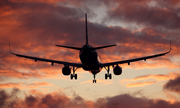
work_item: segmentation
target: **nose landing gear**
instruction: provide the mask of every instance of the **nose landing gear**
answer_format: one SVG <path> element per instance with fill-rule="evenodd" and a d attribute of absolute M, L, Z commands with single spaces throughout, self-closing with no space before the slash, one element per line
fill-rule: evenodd
<path fill-rule="evenodd" d="M 94 73 L 94 78 L 93 83 L 96 83 L 95 75 Z"/>

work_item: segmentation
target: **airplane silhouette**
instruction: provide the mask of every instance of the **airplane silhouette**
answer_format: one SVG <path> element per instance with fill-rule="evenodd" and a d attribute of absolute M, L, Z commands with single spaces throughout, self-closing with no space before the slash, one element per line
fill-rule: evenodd
<path fill-rule="evenodd" d="M 110 80 L 112 77 L 111 73 L 109 73 L 110 69 L 109 67 L 112 66 L 113 68 L 113 73 L 116 75 L 120 75 L 122 72 L 122 68 L 117 64 L 122 64 L 127 63 L 129 66 L 131 62 L 133 62 L 142 60 L 146 61 L 146 59 L 148 59 L 156 57 L 162 56 L 169 53 L 171 50 L 171 43 L 170 46 L 170 50 L 167 52 L 153 55 L 149 56 L 142 57 L 133 59 L 119 61 L 106 63 L 102 63 L 99 56 L 98 55 L 96 51 L 96 50 L 109 47 L 116 46 L 116 44 L 104 46 L 96 47 L 92 47 L 88 42 L 88 37 L 87 20 L 87 14 L 85 14 L 85 18 L 86 34 L 86 41 L 85 45 L 82 46 L 84 47 L 76 47 L 60 45 L 56 45 L 56 46 L 61 47 L 78 50 L 80 51 L 79 54 L 79 58 L 80 56 L 81 63 L 73 63 L 61 61 L 54 60 L 41 58 L 24 55 L 18 54 L 11 52 L 10 48 L 10 44 L 9 47 L 9 49 L 10 53 L 19 57 L 22 57 L 35 60 L 35 62 L 38 61 L 51 62 L 53 67 L 53 63 L 62 64 L 65 66 L 62 69 L 63 76 L 64 75 L 70 75 L 71 81 L 73 78 L 77 79 L 77 74 L 75 74 L 75 72 L 78 68 L 82 68 L 86 71 L 90 71 L 93 75 L 94 76 L 93 83 L 96 83 L 96 79 L 95 78 L 96 74 L 100 72 L 102 68 L 104 68 L 108 71 L 107 72 L 105 75 L 105 79 L 109 78 Z M 71 73 L 71 69 L 70 66 L 73 67 L 73 73 Z"/>

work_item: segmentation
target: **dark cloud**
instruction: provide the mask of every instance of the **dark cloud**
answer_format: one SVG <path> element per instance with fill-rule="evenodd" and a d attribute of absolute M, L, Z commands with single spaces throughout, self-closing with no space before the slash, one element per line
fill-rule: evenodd
<path fill-rule="evenodd" d="M 161 108 L 159 107 L 170 108 L 175 107 L 175 108 L 179 106 L 180 104 L 179 102 L 174 102 L 176 103 L 170 104 L 172 103 L 164 100 L 159 99 L 159 100 L 148 99 L 144 97 L 145 98 L 140 98 L 134 97 L 128 94 L 121 94 L 123 95 L 118 95 L 107 99 L 107 108 L 120 108 L 118 107 L 126 108 L 130 108 L 134 107 L 141 108 Z"/>
<path fill-rule="evenodd" d="M 146 108 L 146 104 L 143 103 L 148 103 L 148 100 L 146 99 L 133 97 L 127 94 L 122 94 L 124 95 L 119 95 L 106 99 L 109 101 L 107 102 L 108 108 L 112 107 L 117 108 L 120 106 L 123 108 L 130 108 L 135 107 L 142 108 Z"/>
<path fill-rule="evenodd" d="M 92 106 L 88 106 L 88 104 L 86 100 L 85 100 L 81 97 L 77 95 L 71 99 L 72 98 L 67 97 L 65 94 L 61 93 L 57 93 L 47 94 L 43 96 L 37 96 L 29 95 L 25 96 L 25 99 L 22 99 L 18 98 L 16 92 L 14 95 L 13 92 L 18 90 L 14 89 L 11 94 L 8 94 L 5 90 L 1 90 L 0 93 L 0 107 L 3 108 L 18 108 L 20 106 L 24 108 L 37 108 L 41 107 L 54 108 L 66 108 L 64 107 L 73 108 L 82 108 L 86 107 L 89 108 Z M 13 95 L 17 98 L 14 99 L 13 100 L 11 95 Z"/>
<path fill-rule="evenodd" d="M 25 102 L 28 107 L 34 107 L 32 106 L 36 105 L 37 99 L 31 95 L 25 98 Z"/>
<path fill-rule="evenodd" d="M 20 91 L 20 90 L 16 88 L 13 88 L 13 90 L 11 91 L 11 93 L 9 94 L 5 90 L 0 90 L 0 107 L 3 108 L 3 106 L 6 106 L 7 105 L 7 102 L 9 105 L 12 105 L 8 103 L 8 101 L 12 101 L 12 103 L 14 103 L 14 101 L 12 101 L 15 97 L 17 102 L 18 100 L 16 97 L 17 97 L 17 96 Z M 12 99 L 10 100 L 10 99 Z M 7 108 L 8 108 L 8 107 Z"/>
<path fill-rule="evenodd" d="M 164 89 L 170 91 L 175 92 L 180 94 L 180 77 L 177 77 L 177 78 L 169 80 L 164 86 Z"/>
<path fill-rule="evenodd" d="M 96 101 L 90 101 L 86 100 L 82 97 L 78 95 L 74 95 L 72 98 L 68 97 L 63 93 L 52 93 L 44 95 L 38 96 L 34 96 L 33 94 L 27 95 L 26 95 L 24 99 L 21 99 L 17 97 L 17 94 L 13 96 L 17 98 L 12 99 L 12 98 L 11 94 L 8 94 L 5 90 L 1 90 L 0 93 L 1 102 L 0 104 L 2 108 L 11 108 L 9 107 L 17 108 L 23 105 L 23 108 L 37 108 L 41 107 L 54 108 L 62 108 L 66 107 L 71 108 L 85 108 L 83 107 L 90 108 L 120 108 L 118 107 L 127 108 L 137 107 L 140 108 L 157 108 L 161 107 L 166 108 L 175 108 L 179 106 L 180 104 L 179 102 L 174 102 L 174 103 L 160 99 L 158 100 L 150 99 L 143 97 L 135 97 L 128 94 L 124 94 L 118 95 L 112 97 L 100 98 L 96 99 Z"/>
<path fill-rule="evenodd" d="M 175 5 L 174 3 L 170 5 L 171 6 L 166 5 L 166 3 L 168 4 L 170 1 L 165 3 L 164 3 L 160 1 L 153 1 L 147 0 L 141 1 L 143 0 L 137 0 L 129 2 L 128 2 L 124 0 L 120 1 L 116 1 L 118 5 L 114 8 L 108 11 L 110 19 L 123 20 L 121 21 L 131 22 L 135 22 L 135 23 L 144 25 L 148 26 L 159 27 L 159 26 L 170 29 L 178 29 L 180 26 L 180 19 L 178 15 L 179 13 L 175 9 L 171 9 L 176 6 Z"/>
<path fill-rule="evenodd" d="M 3 91 L 0 91 L 0 101 L 1 99 L 0 103 L 1 108 L 2 107 L 7 99 L 8 97 L 5 91 L 1 90 Z"/>

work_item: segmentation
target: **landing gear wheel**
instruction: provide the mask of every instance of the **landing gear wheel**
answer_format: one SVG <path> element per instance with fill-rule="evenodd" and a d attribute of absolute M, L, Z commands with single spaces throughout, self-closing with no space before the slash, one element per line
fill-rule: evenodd
<path fill-rule="evenodd" d="M 105 79 L 107 79 L 108 75 L 106 73 L 105 75 Z"/>
<path fill-rule="evenodd" d="M 73 78 L 73 74 L 70 75 L 71 81 Z"/>
<path fill-rule="evenodd" d="M 112 74 L 105 74 L 105 78 L 106 80 L 109 76 L 109 79 L 112 79 Z"/>
<path fill-rule="evenodd" d="M 77 74 L 74 75 L 75 79 L 76 81 L 77 79 Z"/>
<path fill-rule="evenodd" d="M 92 74 L 94 75 L 94 78 L 93 83 L 96 83 L 96 78 L 95 80 L 96 75 L 95 77 L 96 74 Z"/>
<path fill-rule="evenodd" d="M 110 73 L 109 75 L 109 79 L 112 79 L 112 75 Z"/>
<path fill-rule="evenodd" d="M 72 80 L 74 76 L 75 81 L 76 79 L 77 81 L 77 74 L 75 74 L 75 71 L 78 69 L 74 67 L 73 68 L 73 72 L 74 73 L 70 74 L 70 79 Z"/>
<path fill-rule="evenodd" d="M 96 83 L 96 80 L 93 80 L 93 83 Z"/>

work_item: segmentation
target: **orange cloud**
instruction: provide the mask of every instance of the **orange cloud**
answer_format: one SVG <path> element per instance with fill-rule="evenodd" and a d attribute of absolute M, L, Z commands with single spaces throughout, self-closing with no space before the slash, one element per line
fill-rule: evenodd
<path fill-rule="evenodd" d="M 14 87 L 22 89 L 29 88 L 38 88 L 40 86 L 53 86 L 53 84 L 46 82 L 38 82 L 28 83 L 24 83 L 18 82 L 20 83 L 8 83 L 0 84 L 0 88 L 14 88 Z"/>
<path fill-rule="evenodd" d="M 54 3 L 68 1 L 66 0 L 37 0 L 39 1 L 33 0 L 17 0 L 19 1 L 13 0 L 11 0 L 9 1 L 21 3 L 22 2 L 28 2 L 39 3 L 37 2 L 44 3 Z"/>
<path fill-rule="evenodd" d="M 30 89 L 32 90 L 29 90 L 29 93 L 36 96 L 43 96 L 45 94 L 40 91 L 34 89 Z"/>
<path fill-rule="evenodd" d="M 46 82 L 32 82 L 34 83 L 27 84 L 28 88 L 38 88 L 40 86 L 53 86 L 53 84 Z"/>
<path fill-rule="evenodd" d="M 170 73 L 166 75 L 166 74 L 149 75 L 140 76 L 132 79 L 124 79 L 118 82 L 121 83 L 119 84 L 126 85 L 126 87 L 136 87 L 149 85 L 159 82 L 166 80 L 168 80 L 176 78 L 179 76 L 180 76 L 179 72 L 170 72 Z M 150 80 L 148 79 L 154 80 L 156 81 L 143 81 L 146 80 Z M 141 82 L 137 82 L 135 81 L 140 81 L 138 80 L 144 80 Z M 137 83 L 134 83 L 135 82 Z"/>
<path fill-rule="evenodd" d="M 20 78 L 24 79 L 31 78 L 31 77 L 35 77 L 42 78 L 43 76 L 38 73 L 23 73 L 15 71 L 10 70 L 12 71 L 1 70 L 0 73 L 1 76 L 13 78 L 18 78 L 22 79 Z"/>
<path fill-rule="evenodd" d="M 21 86 L 25 83 L 7 83 L 3 84 L 0 84 L 0 88 L 11 88 L 15 87 L 19 88 L 23 88 L 23 86 Z"/>
<path fill-rule="evenodd" d="M 153 84 L 157 82 L 158 81 L 147 81 L 145 82 L 140 82 L 127 84 L 126 87 L 143 87 L 144 86 Z"/>
<path fill-rule="evenodd" d="M 141 80 L 154 79 L 158 81 L 160 81 L 172 79 L 177 78 L 175 77 L 180 76 L 180 74 L 177 73 L 179 72 L 170 72 L 170 73 L 166 75 L 164 74 L 150 75 L 140 76 L 133 79 L 132 80 L 134 81 Z"/>

